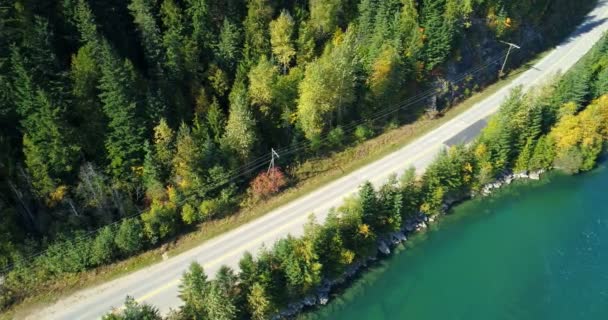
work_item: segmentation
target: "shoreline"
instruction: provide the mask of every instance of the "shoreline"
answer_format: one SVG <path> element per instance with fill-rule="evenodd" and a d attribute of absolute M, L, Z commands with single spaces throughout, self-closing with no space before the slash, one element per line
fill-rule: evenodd
<path fill-rule="evenodd" d="M 535 171 L 505 174 L 489 183 L 482 186 L 479 191 L 473 191 L 467 196 L 444 202 L 441 212 L 429 216 L 419 211 L 416 216 L 405 221 L 399 231 L 380 236 L 376 244 L 376 250 L 374 254 L 362 260 L 357 261 L 350 265 L 343 274 L 334 279 L 323 279 L 321 285 L 317 287 L 313 293 L 295 302 L 289 303 L 283 310 L 269 318 L 273 320 L 293 319 L 302 314 L 327 305 L 332 299 L 332 293 L 335 297 L 339 290 L 348 288 L 364 271 L 371 264 L 390 257 L 396 247 L 408 241 L 408 237 L 426 229 L 432 224 L 438 223 L 442 217 L 448 214 L 449 210 L 458 204 L 471 199 L 490 196 L 496 191 L 517 181 L 539 181 L 547 171 L 541 168 Z"/>

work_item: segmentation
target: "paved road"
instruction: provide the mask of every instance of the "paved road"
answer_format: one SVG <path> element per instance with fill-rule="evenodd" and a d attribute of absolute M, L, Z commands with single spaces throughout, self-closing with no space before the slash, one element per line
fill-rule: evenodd
<path fill-rule="evenodd" d="M 344 197 L 353 194 L 362 182 L 369 180 L 377 185 L 383 182 L 393 173 L 402 172 L 412 165 L 423 171 L 443 147 L 443 143 L 496 111 L 500 104 L 514 86 L 522 85 L 528 87 L 548 78 L 559 70 L 567 70 L 586 53 L 608 28 L 608 0 L 600 0 L 596 8 L 590 14 L 585 22 L 566 40 L 551 53 L 515 80 L 511 84 L 440 127 L 386 157 L 360 169 L 278 209 L 258 219 L 203 244 L 191 250 L 162 262 L 105 284 L 76 293 L 30 315 L 26 319 L 97 319 L 113 307 L 121 306 L 127 294 L 133 296 L 138 300 L 150 303 L 160 308 L 161 312 L 165 312 L 180 305 L 178 294 L 179 278 L 192 261 L 198 261 L 203 265 L 208 274 L 214 274 L 223 263 L 235 268 L 244 251 L 256 252 L 263 243 L 272 244 L 276 240 L 289 234 L 298 235 L 311 212 L 315 212 L 319 221 L 323 221 L 330 208 L 340 205 Z"/>

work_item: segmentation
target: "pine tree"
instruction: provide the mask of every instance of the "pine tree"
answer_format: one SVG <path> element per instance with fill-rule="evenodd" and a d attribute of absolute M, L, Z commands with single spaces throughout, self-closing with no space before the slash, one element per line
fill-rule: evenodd
<path fill-rule="evenodd" d="M 205 297 L 205 308 L 209 319 L 226 320 L 232 320 L 237 318 L 237 309 L 235 305 L 229 300 L 227 298 L 225 293 L 216 281 L 213 281 L 209 287 Z"/>
<path fill-rule="evenodd" d="M 425 43 L 422 55 L 425 61 L 425 68 L 429 71 L 434 69 L 440 64 L 445 62 L 451 50 L 452 43 L 454 38 L 452 22 L 444 14 L 446 0 L 424 0 L 422 4 L 421 16 L 422 26 L 424 30 Z"/>
<path fill-rule="evenodd" d="M 591 81 L 591 76 L 585 67 L 587 66 L 577 66 L 576 69 L 571 71 L 562 77 L 559 82 L 555 91 L 554 104 L 557 108 L 568 102 L 575 102 L 579 109 L 582 108 L 589 98 L 591 91 L 590 85 Z"/>
<path fill-rule="evenodd" d="M 191 44 L 197 47 L 198 53 L 203 53 L 207 56 L 207 51 L 211 50 L 211 45 L 216 42 L 214 32 L 212 25 L 208 0 L 186 0 L 186 14 L 188 18 L 188 24 L 191 29 Z"/>
<path fill-rule="evenodd" d="M 529 169 L 532 170 L 546 169 L 550 168 L 553 162 L 555 156 L 554 153 L 553 145 L 549 138 L 543 135 L 537 142 L 535 147 L 529 163 Z"/>
<path fill-rule="evenodd" d="M 160 122 L 154 129 L 154 143 L 155 157 L 161 169 L 160 176 L 163 181 L 167 179 L 170 172 L 171 162 L 174 156 L 175 150 L 175 133 L 169 126 L 164 118 L 161 118 Z"/>
<path fill-rule="evenodd" d="M 376 193 L 371 183 L 367 181 L 360 187 L 359 194 L 359 200 L 361 204 L 362 215 L 364 223 L 369 225 L 373 227 L 380 227 L 379 218 L 379 208 L 380 208 L 377 197 L 376 198 Z"/>
<path fill-rule="evenodd" d="M 206 117 L 207 123 L 211 132 L 212 137 L 214 142 L 218 144 L 221 143 L 221 138 L 224 132 L 226 124 L 226 117 L 223 111 L 222 111 L 216 98 L 214 98 L 208 111 Z"/>
<path fill-rule="evenodd" d="M 142 164 L 144 140 L 143 135 L 145 129 L 138 120 L 137 114 L 138 110 L 136 93 L 134 68 L 128 60 L 121 62 L 110 49 L 109 44 L 105 43 L 103 47 L 102 66 L 101 64 L 102 75 L 99 86 L 100 92 L 100 98 L 103 104 L 103 110 L 109 120 L 108 125 L 108 132 L 105 144 L 109 163 L 108 170 L 120 186 L 128 187 L 128 183 L 133 177 L 133 170 Z"/>
<path fill-rule="evenodd" d="M 330 34 L 334 32 L 338 26 L 343 15 L 344 4 L 342 0 L 312 0 L 309 2 L 310 20 L 311 26 L 318 32 L 322 34 Z"/>
<path fill-rule="evenodd" d="M 269 0 L 247 0 L 247 15 L 243 23 L 245 34 L 245 59 L 250 63 L 255 62 L 260 56 L 270 54 L 270 41 L 267 30 L 273 15 L 273 9 Z"/>
<path fill-rule="evenodd" d="M 273 310 L 272 303 L 265 290 L 263 286 L 258 283 L 254 283 L 251 288 L 251 290 L 247 297 L 247 305 L 250 313 L 253 320 L 264 320 L 268 318 Z"/>
<path fill-rule="evenodd" d="M 178 131 L 175 145 L 176 149 L 172 162 L 173 166 L 173 177 L 174 181 L 180 189 L 187 197 L 201 190 L 203 186 L 203 182 L 200 170 L 202 156 L 199 147 L 196 143 L 189 127 L 184 123 L 182 123 Z"/>
<path fill-rule="evenodd" d="M 148 67 L 156 77 L 162 77 L 164 73 L 162 69 L 165 63 L 164 52 L 162 45 L 162 40 L 161 33 L 152 8 L 153 4 L 151 0 L 132 0 L 128 6 L 128 7 L 141 36 L 146 59 L 148 64 Z"/>
<path fill-rule="evenodd" d="M 207 317 L 205 296 L 209 290 L 209 285 L 207 281 L 207 277 L 202 267 L 197 262 L 192 262 L 187 272 L 183 274 L 180 286 L 180 297 L 184 303 L 182 307 L 182 312 L 186 317 L 194 319 L 203 319 Z"/>
<path fill-rule="evenodd" d="M 76 129 L 79 133 L 79 142 L 88 159 L 98 160 L 102 159 L 105 151 L 103 147 L 103 143 L 107 124 L 98 95 L 98 86 L 101 76 L 101 71 L 98 64 L 93 43 L 87 43 L 78 50 L 77 54 L 73 55 L 71 64 L 70 75 L 72 85 L 73 109 L 70 116 L 77 125 Z"/>
<path fill-rule="evenodd" d="M 525 172 L 528 170 L 530 161 L 532 156 L 532 153 L 534 149 L 534 141 L 532 138 L 528 138 L 526 143 L 523 148 L 520 152 L 518 157 L 515 163 L 514 169 L 513 169 L 515 173 Z"/>
<path fill-rule="evenodd" d="M 241 51 L 241 34 L 236 25 L 226 18 L 223 23 L 220 33 L 218 42 L 214 47 L 215 56 L 222 64 L 226 69 L 233 70 L 240 57 Z"/>
<path fill-rule="evenodd" d="M 185 18 L 181 8 L 176 4 L 174 0 L 163 0 L 161 7 L 161 18 L 164 29 L 162 36 L 162 45 L 165 51 L 165 61 L 164 68 L 169 77 L 178 81 L 183 80 L 187 71 L 185 66 L 186 60 L 184 47 L 186 46 L 186 39 L 187 37 L 185 29 Z"/>
<path fill-rule="evenodd" d="M 19 110 L 23 118 L 21 122 L 25 132 L 23 138 L 23 150 L 28 171 L 33 176 L 33 184 L 41 196 L 49 195 L 63 182 L 62 178 L 74 171 L 78 156 L 79 148 L 70 142 L 70 129 L 61 117 L 63 108 L 52 104 L 45 92 L 38 90 L 32 108 L 27 113 L 25 108 Z"/>

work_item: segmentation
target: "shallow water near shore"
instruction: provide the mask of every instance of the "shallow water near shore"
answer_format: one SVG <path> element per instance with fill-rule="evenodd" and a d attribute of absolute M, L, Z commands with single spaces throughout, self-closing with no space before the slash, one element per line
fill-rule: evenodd
<path fill-rule="evenodd" d="M 603 164 L 599 169 L 587 174 L 574 177 L 552 174 L 537 182 L 517 183 L 501 190 L 491 197 L 469 201 L 454 208 L 451 213 L 425 232 L 414 236 L 394 255 L 368 270 L 346 290 L 332 299 L 329 305 L 304 315 L 300 319 L 352 320 L 357 319 L 381 320 L 386 319 L 511 319 L 608 319 L 608 170 Z"/>

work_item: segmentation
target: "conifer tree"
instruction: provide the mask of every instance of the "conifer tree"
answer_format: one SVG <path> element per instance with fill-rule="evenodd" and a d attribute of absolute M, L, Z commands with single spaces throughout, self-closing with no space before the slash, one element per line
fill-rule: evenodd
<path fill-rule="evenodd" d="M 532 152 L 534 151 L 534 146 L 535 146 L 533 138 L 528 138 L 523 148 L 519 154 L 514 166 L 514 172 L 517 173 L 524 172 L 528 170 L 530 161 L 532 156 Z"/>
<path fill-rule="evenodd" d="M 207 317 L 205 302 L 205 297 L 209 289 L 209 285 L 207 281 L 207 277 L 202 267 L 197 262 L 192 262 L 188 270 L 183 274 L 180 286 L 180 297 L 184 303 L 182 310 L 183 313 L 186 317 L 196 319 L 203 319 Z"/>
<path fill-rule="evenodd" d="M 16 80 L 15 94 L 17 111 L 21 118 L 20 123 L 24 130 L 23 141 L 23 151 L 28 169 L 33 178 L 33 185 L 41 196 L 47 196 L 59 186 L 61 179 L 74 170 L 79 151 L 79 147 L 70 141 L 70 129 L 65 120 L 65 108 L 62 104 L 61 97 L 57 95 L 53 98 L 48 92 L 38 86 L 36 82 L 48 80 L 43 73 L 34 70 L 44 65 L 34 67 L 28 64 L 28 59 L 21 54 L 18 49 L 14 48 L 11 59 Z"/>
<path fill-rule="evenodd" d="M 450 21 L 444 14 L 445 10 L 446 0 L 423 0 L 422 7 L 420 16 L 424 30 L 425 42 L 422 55 L 426 64 L 425 65 L 426 70 L 430 71 L 445 61 L 450 52 L 452 43 L 454 36 L 454 31 Z"/>
<path fill-rule="evenodd" d="M 138 114 L 137 96 L 135 90 L 135 72 L 132 64 L 127 59 L 123 62 L 114 54 L 106 41 L 103 45 L 102 58 L 102 76 L 100 80 L 100 98 L 103 104 L 103 110 L 109 120 L 108 125 L 108 132 L 105 143 L 109 165 L 108 167 L 111 174 L 120 185 L 133 178 L 133 170 L 142 164 L 143 158 L 143 134 L 145 129 L 138 120 Z"/>
<path fill-rule="evenodd" d="M 251 290 L 247 297 L 247 305 L 250 313 L 253 320 L 264 320 L 268 318 L 273 310 L 272 303 L 267 294 L 264 287 L 258 283 L 254 283 L 251 288 Z"/>
<path fill-rule="evenodd" d="M 236 25 L 227 18 L 225 18 L 221 29 L 218 42 L 214 47 L 215 56 L 222 64 L 226 68 L 233 70 L 240 57 L 241 51 L 241 35 Z"/>
<path fill-rule="evenodd" d="M 72 85 L 73 109 L 70 116 L 77 125 L 76 129 L 79 133 L 79 142 L 88 159 L 101 160 L 104 154 L 104 150 L 103 145 L 107 122 L 98 95 L 99 94 L 97 86 L 101 77 L 101 73 L 95 52 L 94 44 L 89 42 L 80 48 L 77 53 L 72 58 L 70 73 Z"/>
<path fill-rule="evenodd" d="M 273 15 L 273 9 L 269 0 L 247 0 L 247 15 L 244 22 L 243 22 L 245 34 L 245 57 L 248 63 L 251 63 L 255 61 L 262 55 L 267 55 L 270 51 L 270 41 L 267 30 Z"/>

